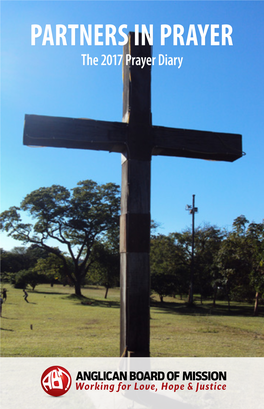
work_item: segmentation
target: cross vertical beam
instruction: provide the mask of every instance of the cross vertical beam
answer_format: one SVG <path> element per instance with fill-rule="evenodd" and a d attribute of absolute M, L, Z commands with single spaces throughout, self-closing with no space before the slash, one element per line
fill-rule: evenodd
<path fill-rule="evenodd" d="M 123 122 L 128 123 L 128 133 L 126 150 L 122 155 L 121 215 L 120 220 L 120 279 L 121 301 L 120 330 L 120 353 L 136 357 L 149 356 L 150 333 L 149 328 L 150 312 L 150 268 L 149 261 L 150 239 L 150 189 L 151 167 L 151 151 L 152 147 L 151 138 L 151 73 L 150 66 L 146 65 L 143 69 L 139 66 L 129 63 L 126 57 L 151 57 L 151 46 L 134 46 L 134 33 L 130 33 L 128 44 L 124 47 L 123 64 Z"/>

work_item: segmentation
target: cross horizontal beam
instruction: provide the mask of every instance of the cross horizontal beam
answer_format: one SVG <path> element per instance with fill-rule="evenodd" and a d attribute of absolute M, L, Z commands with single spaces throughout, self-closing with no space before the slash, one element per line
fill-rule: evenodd
<path fill-rule="evenodd" d="M 154 126 L 152 127 L 153 139 L 153 144 L 152 155 L 174 156 L 183 157 L 232 162 L 243 156 L 242 147 L 242 136 L 238 134 L 223 133 L 172 128 Z"/>
<path fill-rule="evenodd" d="M 112 122 L 84 119 L 78 119 L 33 115 L 25 115 L 25 121 L 23 141 L 24 145 L 59 147 L 95 150 L 100 150 L 112 152 L 123 153 L 126 151 L 128 143 L 128 124 L 120 122 Z M 238 134 L 221 133 L 152 126 L 151 129 L 151 155 L 173 156 L 233 162 L 242 156 L 242 136 Z"/>
<path fill-rule="evenodd" d="M 128 125 L 125 123 L 101 121 L 86 119 L 79 119 L 59 117 L 32 115 L 25 115 L 25 119 L 23 141 L 23 145 L 34 146 L 60 147 L 80 149 L 99 150 L 122 153 L 126 142 L 126 129 Z"/>

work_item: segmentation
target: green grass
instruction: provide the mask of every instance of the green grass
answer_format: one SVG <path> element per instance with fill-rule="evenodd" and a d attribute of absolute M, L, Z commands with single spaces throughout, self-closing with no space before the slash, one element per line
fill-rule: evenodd
<path fill-rule="evenodd" d="M 108 300 L 104 300 L 104 289 L 93 287 L 86 288 L 82 290 L 87 305 L 82 304 L 82 300 L 76 297 L 72 288 L 57 285 L 53 287 L 46 285 L 38 285 L 35 291 L 28 291 L 29 304 L 24 301 L 22 291 L 5 284 L 8 291 L 6 304 L 4 302 L 1 323 L 1 355 L 17 357 L 58 356 L 70 357 L 119 356 L 119 289 L 109 289 Z M 152 297 L 151 308 L 151 357 L 167 357 L 171 356 L 186 357 L 257 357 L 264 356 L 264 321 L 263 306 L 260 316 L 252 317 L 253 306 L 248 304 L 232 303 L 230 313 L 225 302 L 218 302 L 214 309 L 209 301 L 202 305 L 197 301 L 196 306 L 192 308 L 186 306 L 185 300 L 166 298 L 163 304 L 157 302 L 157 297 Z"/>

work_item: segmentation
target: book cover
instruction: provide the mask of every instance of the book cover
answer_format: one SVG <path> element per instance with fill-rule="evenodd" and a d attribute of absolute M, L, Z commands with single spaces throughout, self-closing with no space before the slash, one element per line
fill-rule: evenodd
<path fill-rule="evenodd" d="M 1 280 L 1 393 L 4 407 L 88 407 L 188 408 L 261 407 L 263 400 L 263 355 L 264 351 L 263 310 L 263 114 L 264 4 L 259 1 L 1 1 L 1 239 L 2 257 Z M 35 216 L 35 228 L 30 227 Z"/>

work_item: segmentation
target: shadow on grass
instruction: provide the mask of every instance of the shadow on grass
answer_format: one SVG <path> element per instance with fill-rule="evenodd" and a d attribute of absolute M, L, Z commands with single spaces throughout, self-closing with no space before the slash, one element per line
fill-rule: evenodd
<path fill-rule="evenodd" d="M 50 291 L 44 291 L 32 290 L 28 290 L 29 293 L 36 294 L 54 295 L 66 295 L 70 293 L 57 292 L 55 291 L 48 292 Z"/>
<path fill-rule="evenodd" d="M 253 306 L 247 305 L 231 304 L 230 309 L 227 304 L 216 303 L 214 307 L 213 304 L 208 302 L 203 304 L 195 303 L 191 306 L 187 303 L 179 302 L 163 302 L 163 303 L 150 299 L 150 306 L 156 309 L 156 313 L 162 313 L 198 316 L 208 316 L 212 315 L 219 316 L 238 316 L 253 317 Z M 66 299 L 77 300 L 85 307 L 119 308 L 120 308 L 120 301 L 104 300 L 100 300 L 93 298 L 82 296 L 77 296 L 74 294 L 63 297 Z M 258 317 L 264 317 L 264 306 L 260 305 Z"/>
<path fill-rule="evenodd" d="M 0 328 L 1 331 L 5 331 L 14 332 L 14 330 L 12 329 Z"/>
<path fill-rule="evenodd" d="M 172 302 L 166 301 L 162 303 L 151 298 L 150 301 L 150 306 L 156 310 L 156 313 L 162 313 L 198 316 L 208 316 L 212 315 L 219 316 L 238 316 L 253 317 L 253 305 L 247 304 L 247 305 L 231 302 L 230 308 L 228 308 L 228 302 L 218 301 L 214 307 L 213 303 L 205 300 L 203 304 L 200 304 L 200 299 L 195 299 L 195 303 L 191 306 L 181 301 L 176 300 Z M 62 299 L 75 301 L 75 306 L 91 307 L 114 308 L 120 308 L 120 304 L 119 300 L 103 299 L 99 299 L 83 296 L 78 296 L 72 293 L 53 291 L 54 292 L 42 291 L 34 291 L 34 293 L 49 295 L 60 295 Z M 258 317 L 264 317 L 264 305 L 260 305 Z M 94 287 L 85 287 L 90 289 L 94 289 Z"/>
<path fill-rule="evenodd" d="M 120 305 L 119 301 L 112 301 L 107 299 L 103 300 L 100 300 L 88 297 L 82 296 L 78 296 L 74 294 L 64 297 L 65 299 L 76 300 L 80 301 L 81 304 L 86 307 L 95 307 L 112 308 L 120 308 Z"/>
<path fill-rule="evenodd" d="M 193 315 L 206 316 L 210 315 L 223 316 L 242 316 L 253 317 L 253 306 L 247 305 L 231 305 L 229 309 L 227 304 L 216 304 L 214 307 L 213 304 L 195 304 L 195 303 L 191 306 L 188 305 L 188 303 L 167 302 L 163 302 L 163 303 L 151 300 L 151 306 L 158 310 L 156 312 L 173 314 L 188 315 Z M 259 309 L 259 313 L 258 316 L 260 317 L 264 316 L 264 307 L 262 305 Z"/>
<path fill-rule="evenodd" d="M 90 306 L 98 306 L 106 308 L 120 308 L 120 303 L 117 301 L 100 300 L 90 299 L 91 302 Z M 84 303 L 83 305 L 85 305 Z"/>

